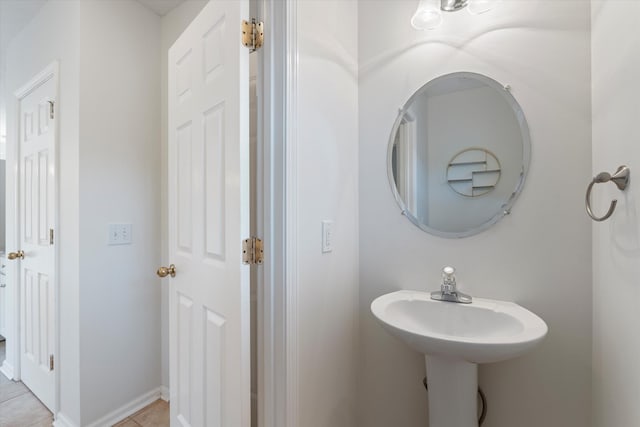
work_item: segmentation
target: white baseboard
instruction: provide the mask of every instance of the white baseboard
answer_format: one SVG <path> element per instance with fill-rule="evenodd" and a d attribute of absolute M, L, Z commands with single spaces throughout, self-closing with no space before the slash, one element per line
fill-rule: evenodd
<path fill-rule="evenodd" d="M 161 396 L 160 398 L 165 401 L 168 402 L 170 398 L 170 391 L 168 387 L 163 385 L 163 386 L 160 387 L 161 392 Z"/>
<path fill-rule="evenodd" d="M 14 367 L 5 359 L 3 363 L 0 367 L 0 373 L 1 373 L 9 379 L 12 380 L 14 379 Z"/>
<path fill-rule="evenodd" d="M 144 394 L 121 407 L 113 411 L 87 426 L 88 427 L 103 427 L 112 426 L 132 415 L 160 398 L 162 394 L 162 388 L 159 387 Z"/>
<path fill-rule="evenodd" d="M 69 420 L 64 414 L 60 413 L 58 413 L 54 422 L 53 423 L 53 427 L 77 427 L 74 423 Z"/>

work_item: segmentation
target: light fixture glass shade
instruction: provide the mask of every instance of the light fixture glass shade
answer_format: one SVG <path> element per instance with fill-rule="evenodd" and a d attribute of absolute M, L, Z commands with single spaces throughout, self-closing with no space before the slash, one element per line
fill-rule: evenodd
<path fill-rule="evenodd" d="M 448 12 L 453 12 L 461 9 L 467 6 L 468 0 L 441 0 L 441 10 Z"/>
<path fill-rule="evenodd" d="M 418 30 L 423 30 L 436 28 L 442 21 L 442 12 L 440 8 L 440 0 L 420 0 L 418 7 L 411 19 L 411 25 Z"/>
<path fill-rule="evenodd" d="M 500 0 L 468 0 L 467 7 L 469 13 L 476 15 L 484 13 L 492 9 Z"/>

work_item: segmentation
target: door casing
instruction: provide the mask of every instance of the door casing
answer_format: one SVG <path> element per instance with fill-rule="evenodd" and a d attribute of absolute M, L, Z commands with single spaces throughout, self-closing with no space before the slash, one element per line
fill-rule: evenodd
<path fill-rule="evenodd" d="M 256 18 L 265 22 L 265 44 L 258 52 L 258 119 L 259 127 L 257 160 L 262 186 L 258 186 L 257 235 L 264 240 L 265 260 L 258 273 L 258 426 L 263 427 L 298 427 L 298 325 L 297 234 L 296 118 L 297 80 L 297 1 L 258 0 Z"/>

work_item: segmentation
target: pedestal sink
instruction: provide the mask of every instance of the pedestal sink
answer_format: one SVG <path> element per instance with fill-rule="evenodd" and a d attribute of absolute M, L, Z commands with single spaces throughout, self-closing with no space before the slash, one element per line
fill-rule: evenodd
<path fill-rule="evenodd" d="M 372 302 L 371 311 L 384 328 L 415 350 L 425 354 L 429 391 L 429 427 L 477 427 L 477 364 L 503 361 L 526 353 L 544 338 L 548 330 L 544 321 L 535 314 L 512 302 L 475 298 L 471 304 L 463 304 L 431 300 L 430 293 L 404 290 L 382 295 Z"/>

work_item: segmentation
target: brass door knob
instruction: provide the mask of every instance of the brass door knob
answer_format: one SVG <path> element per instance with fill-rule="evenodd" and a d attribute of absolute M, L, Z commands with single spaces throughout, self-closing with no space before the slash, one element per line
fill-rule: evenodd
<path fill-rule="evenodd" d="M 20 250 L 16 252 L 10 252 L 7 256 L 9 260 L 22 259 L 24 259 L 25 253 L 24 255 L 24 251 Z"/>
<path fill-rule="evenodd" d="M 167 276 L 168 275 L 172 276 L 170 277 L 175 277 L 176 273 L 176 269 L 174 264 L 172 264 L 168 267 L 160 267 L 157 271 L 157 275 L 162 278 Z"/>

